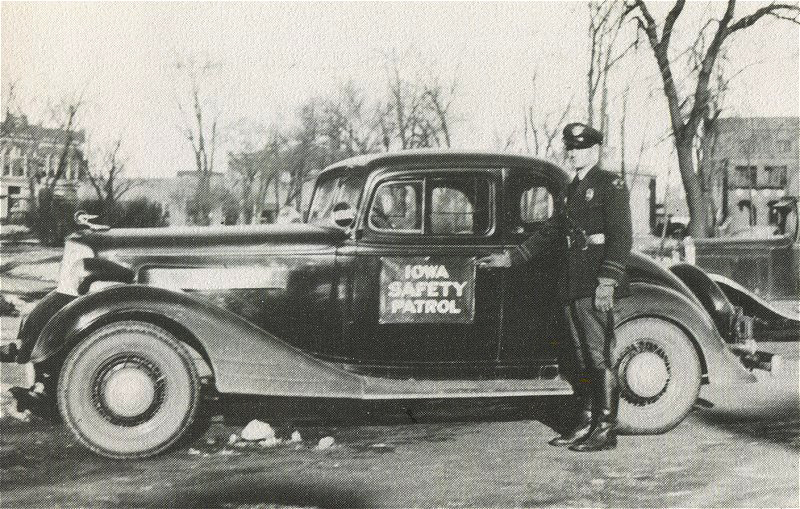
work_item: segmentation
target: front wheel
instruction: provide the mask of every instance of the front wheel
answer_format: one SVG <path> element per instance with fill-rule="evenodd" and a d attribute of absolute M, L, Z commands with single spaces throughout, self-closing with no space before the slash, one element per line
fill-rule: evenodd
<path fill-rule="evenodd" d="M 649 317 L 633 319 L 617 327 L 616 368 L 620 389 L 618 422 L 620 432 L 634 434 L 654 434 L 663 433 L 673 428 L 682 421 L 691 409 L 699 394 L 702 373 L 699 358 L 692 342 L 683 330 L 672 323 L 662 319 Z"/>
<path fill-rule="evenodd" d="M 142 458 L 156 455 L 174 444 L 191 426 L 197 416 L 200 399 L 200 379 L 189 352 L 172 334 L 152 324 L 135 321 L 123 321 L 104 326 L 90 334 L 69 353 L 61 371 L 57 393 L 59 410 L 67 425 L 80 442 L 98 454 L 113 458 Z"/>

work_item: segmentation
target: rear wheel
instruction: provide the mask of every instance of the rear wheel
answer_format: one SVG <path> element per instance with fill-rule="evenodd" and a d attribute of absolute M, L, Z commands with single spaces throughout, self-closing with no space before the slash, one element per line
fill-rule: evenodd
<path fill-rule="evenodd" d="M 98 454 L 114 458 L 139 458 L 153 456 L 165 450 L 181 438 L 192 425 L 198 414 L 201 389 L 199 376 L 189 352 L 173 335 L 161 328 L 148 323 L 133 321 L 123 321 L 104 326 L 89 335 L 68 354 L 61 371 L 57 393 L 58 406 L 62 417 L 79 441 Z"/>
<path fill-rule="evenodd" d="M 702 374 L 698 355 L 689 337 L 677 326 L 666 320 L 648 317 L 634 319 L 623 324 L 617 328 L 616 367 L 620 389 L 619 414 L 618 418 L 620 431 L 624 433 L 641 434 L 656 434 L 668 431 L 681 422 L 691 409 L 698 396 Z"/>

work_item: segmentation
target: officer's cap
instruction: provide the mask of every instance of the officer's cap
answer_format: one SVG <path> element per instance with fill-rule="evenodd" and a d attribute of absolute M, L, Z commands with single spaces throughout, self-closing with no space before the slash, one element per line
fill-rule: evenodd
<path fill-rule="evenodd" d="M 565 125 L 563 132 L 563 142 L 566 149 L 584 149 L 595 145 L 602 144 L 603 138 L 602 134 L 597 130 L 585 124 L 576 122 Z"/>

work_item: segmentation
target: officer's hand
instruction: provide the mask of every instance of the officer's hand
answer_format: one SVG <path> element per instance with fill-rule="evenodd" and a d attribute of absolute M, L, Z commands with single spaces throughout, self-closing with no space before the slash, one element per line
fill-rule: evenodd
<path fill-rule="evenodd" d="M 614 288 L 613 284 L 602 283 L 597 286 L 595 293 L 595 306 L 598 311 L 603 312 L 607 312 L 613 308 Z"/>
<path fill-rule="evenodd" d="M 476 259 L 475 264 L 479 267 L 488 268 L 499 267 L 506 268 L 511 266 L 511 262 L 509 254 L 506 252 L 501 253 L 496 253 L 480 258 Z"/>

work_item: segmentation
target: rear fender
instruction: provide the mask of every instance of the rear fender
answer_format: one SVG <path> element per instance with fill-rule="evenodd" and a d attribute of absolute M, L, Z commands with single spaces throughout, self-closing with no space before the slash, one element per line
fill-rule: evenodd
<path fill-rule="evenodd" d="M 670 288 L 648 283 L 637 282 L 631 284 L 631 296 L 620 300 L 618 304 L 618 319 L 620 323 L 641 317 L 655 317 L 668 320 L 684 330 L 693 342 L 702 365 L 705 381 L 709 383 L 728 385 L 755 382 L 756 378 L 744 368 L 739 360 L 729 349 L 719 334 L 713 321 L 705 310 L 683 294 Z"/>
<path fill-rule="evenodd" d="M 735 342 L 735 324 L 736 312 L 734 306 L 720 287 L 710 275 L 695 265 L 683 263 L 671 266 L 669 270 L 679 278 L 694 294 L 708 313 L 712 318 L 721 336 L 728 342 Z"/>
<path fill-rule="evenodd" d="M 185 341 L 192 338 L 197 342 L 198 349 L 210 364 L 217 390 L 222 393 L 234 393 L 282 396 L 320 396 L 357 398 L 363 393 L 360 379 L 355 375 L 319 360 L 257 327 L 235 314 L 189 294 L 154 287 L 138 285 L 125 285 L 110 288 L 80 297 L 63 307 L 44 327 L 32 351 L 31 362 L 38 363 L 68 351 L 89 332 L 105 324 L 124 319 L 138 319 L 151 321 L 166 327 Z"/>

